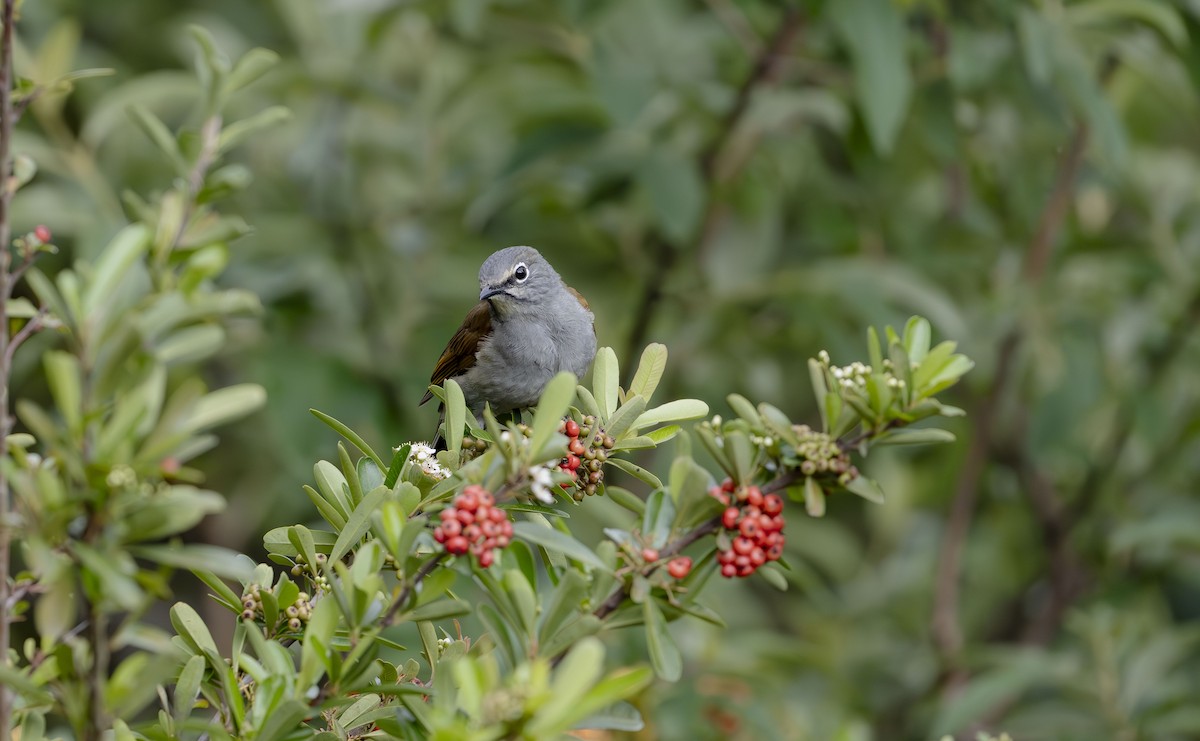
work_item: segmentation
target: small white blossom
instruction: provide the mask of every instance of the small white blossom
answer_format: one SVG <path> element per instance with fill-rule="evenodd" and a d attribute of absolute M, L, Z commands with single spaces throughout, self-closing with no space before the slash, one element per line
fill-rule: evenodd
<path fill-rule="evenodd" d="M 830 356 L 826 350 L 821 350 L 818 354 L 818 358 L 820 362 L 827 364 L 830 362 Z"/>
<path fill-rule="evenodd" d="M 422 442 L 412 443 L 409 455 L 409 460 L 415 462 L 420 468 L 423 474 L 429 478 L 439 481 L 449 477 L 451 472 L 436 459 L 436 452 L 432 446 Z"/>
<path fill-rule="evenodd" d="M 553 482 L 550 470 L 544 466 L 538 465 L 530 467 L 529 472 L 532 480 L 531 485 L 531 491 L 538 500 L 546 504 L 552 504 L 555 500 L 550 488 Z"/>

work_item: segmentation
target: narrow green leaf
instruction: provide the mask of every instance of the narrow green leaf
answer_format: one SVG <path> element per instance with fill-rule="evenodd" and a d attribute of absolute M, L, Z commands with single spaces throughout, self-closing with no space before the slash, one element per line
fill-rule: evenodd
<path fill-rule="evenodd" d="M 955 442 L 956 438 L 950 431 L 936 428 L 927 428 L 913 429 L 909 428 L 889 431 L 875 440 L 870 441 L 872 446 L 901 445 L 912 445 Z"/>
<path fill-rule="evenodd" d="M 624 459 L 618 458 L 609 458 L 608 464 L 613 466 L 648 484 L 654 488 L 660 488 L 664 485 L 656 475 L 644 468 Z"/>
<path fill-rule="evenodd" d="M 244 119 L 232 123 L 224 128 L 218 138 L 218 151 L 227 152 L 255 133 L 276 126 L 290 119 L 292 113 L 284 106 L 271 106 Z"/>
<path fill-rule="evenodd" d="M 529 440 L 529 449 L 534 456 L 540 456 L 545 446 L 558 431 L 559 426 L 575 394 L 577 379 L 570 372 L 563 372 L 555 376 L 544 389 L 535 411 L 532 431 Z"/>
<path fill-rule="evenodd" d="M 733 393 L 726 397 L 730 406 L 737 415 L 750 424 L 752 428 L 756 429 L 762 426 L 762 421 L 757 410 L 751 402 L 739 394 Z"/>
<path fill-rule="evenodd" d="M 444 384 L 444 389 L 446 397 L 444 409 L 445 413 L 445 437 L 447 449 L 456 460 L 459 455 L 466 423 L 467 410 L 464 395 L 459 385 L 452 379 L 447 379 Z"/>
<path fill-rule="evenodd" d="M 634 429 L 642 429 L 669 422 L 687 421 L 706 417 L 709 413 L 709 407 L 705 402 L 695 399 L 681 399 L 662 404 L 644 412 L 633 425 Z"/>
<path fill-rule="evenodd" d="M 809 359 L 808 364 L 811 382 L 813 387 L 814 396 L 821 416 L 822 426 L 822 431 L 828 432 L 832 421 L 827 418 L 824 401 L 829 390 L 826 384 L 825 371 L 822 365 L 816 359 Z"/>
<path fill-rule="evenodd" d="M 383 470 L 387 468 L 383 461 L 360 436 L 347 426 L 331 416 L 314 409 L 309 409 L 311 413 L 327 425 L 343 436 L 363 453 L 369 457 Z"/>
<path fill-rule="evenodd" d="M 181 724 L 193 709 L 205 668 L 205 658 L 201 655 L 193 655 L 186 663 L 177 680 L 173 698 L 172 714 L 176 724 Z"/>
<path fill-rule="evenodd" d="M 643 350 L 637 370 L 629 388 L 629 394 L 643 396 L 648 402 L 658 386 L 664 372 L 668 356 L 668 351 L 665 345 L 658 343 L 652 343 Z"/>
<path fill-rule="evenodd" d="M 637 427 L 637 421 L 647 406 L 645 398 L 638 395 L 634 395 L 626 398 L 625 402 L 609 419 L 605 427 L 606 433 L 615 439 L 621 439 L 627 432 L 636 433 Z"/>
<path fill-rule="evenodd" d="M 829 7 L 830 19 L 850 52 L 854 70 L 854 92 L 874 149 L 884 156 L 891 153 L 907 113 L 913 85 L 907 54 L 907 30 L 899 9 L 889 0 L 840 0 Z"/>
<path fill-rule="evenodd" d="M 602 347 L 597 351 L 593 365 L 593 386 L 594 398 L 598 407 L 602 421 L 607 421 L 617 408 L 618 400 L 619 372 L 618 362 L 614 351 L 608 347 Z"/>
<path fill-rule="evenodd" d="M 371 526 L 371 517 L 382 502 L 392 492 L 386 486 L 380 485 L 367 494 L 362 501 L 353 511 L 341 531 L 329 557 L 329 561 L 339 561 L 356 544 L 361 540 Z"/>
<path fill-rule="evenodd" d="M 134 122 L 150 140 L 167 158 L 178 175 L 187 171 L 187 166 L 181 153 L 175 137 L 165 124 L 147 108 L 140 104 L 132 104 L 127 111 Z"/>
<path fill-rule="evenodd" d="M 882 504 L 886 499 L 882 490 L 874 480 L 864 476 L 858 476 L 849 483 L 845 488 L 849 491 L 863 498 L 878 504 Z"/>
<path fill-rule="evenodd" d="M 650 658 L 656 674 L 662 679 L 668 682 L 678 681 L 682 672 L 682 659 L 679 649 L 670 633 L 665 619 L 655 599 L 647 599 L 642 604 L 644 621 Z"/>
<path fill-rule="evenodd" d="M 804 497 L 806 509 L 809 515 L 813 517 L 822 517 L 825 513 L 825 499 L 824 492 L 821 486 L 810 476 L 805 478 L 804 487 Z"/>
<path fill-rule="evenodd" d="M 514 523 L 513 528 L 514 536 L 532 544 L 540 546 L 561 553 L 590 567 L 604 571 L 608 570 L 607 566 L 595 553 L 573 537 L 560 532 L 552 528 L 526 521 Z"/>
<path fill-rule="evenodd" d="M 673 499 L 662 489 L 657 489 L 647 499 L 642 524 L 643 535 L 648 538 L 652 548 L 660 548 L 665 545 L 670 534 L 674 521 L 676 510 Z"/>
<path fill-rule="evenodd" d="M 50 391 L 56 406 L 73 435 L 81 435 L 83 430 L 82 387 L 81 374 L 78 360 L 71 354 L 63 351 L 54 350 L 45 352 L 43 362 Z"/>
<path fill-rule="evenodd" d="M 931 340 L 931 327 L 927 320 L 919 316 L 913 316 L 907 322 L 904 334 L 904 344 L 911 363 L 920 364 L 924 359 L 929 351 Z"/>

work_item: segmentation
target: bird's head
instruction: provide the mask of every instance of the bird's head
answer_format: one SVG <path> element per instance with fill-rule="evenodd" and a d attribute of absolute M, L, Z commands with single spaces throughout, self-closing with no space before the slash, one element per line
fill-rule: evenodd
<path fill-rule="evenodd" d="M 514 246 L 497 251 L 486 259 L 479 272 L 480 300 L 488 300 L 496 313 L 502 316 L 531 311 L 541 306 L 561 290 L 561 278 L 536 249 L 526 246 Z"/>

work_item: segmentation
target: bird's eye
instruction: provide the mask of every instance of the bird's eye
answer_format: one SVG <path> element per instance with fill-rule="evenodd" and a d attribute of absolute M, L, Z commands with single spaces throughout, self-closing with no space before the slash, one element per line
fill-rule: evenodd
<path fill-rule="evenodd" d="M 514 276 L 517 282 L 522 283 L 529 277 L 529 271 L 525 263 L 518 263 L 514 271 Z"/>

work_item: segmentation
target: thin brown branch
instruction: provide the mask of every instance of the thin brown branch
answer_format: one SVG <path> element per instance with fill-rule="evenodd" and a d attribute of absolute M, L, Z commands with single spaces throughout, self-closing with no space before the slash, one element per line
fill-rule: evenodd
<path fill-rule="evenodd" d="M 393 624 L 401 609 L 405 607 L 418 586 L 448 555 L 444 550 L 425 562 L 418 570 L 411 579 L 406 580 L 405 584 L 381 620 L 380 627 L 387 627 Z"/>
<path fill-rule="evenodd" d="M 42 307 L 36 315 L 29 319 L 23 327 L 12 337 L 4 351 L 3 361 L 5 368 L 11 368 L 16 350 L 31 336 L 45 327 L 45 319 L 48 313 L 46 308 Z"/>
<path fill-rule="evenodd" d="M 716 134 L 700 157 L 701 173 L 707 189 L 707 202 L 692 247 L 672 244 L 657 231 L 647 239 L 645 247 L 651 258 L 650 269 L 633 313 L 634 321 L 627 340 L 626 356 L 633 357 L 643 347 L 653 317 L 664 296 L 663 287 L 669 275 L 685 255 L 708 242 L 716 231 L 719 213 L 719 202 L 717 197 L 719 163 L 739 125 L 748 111 L 754 92 L 761 87 L 775 83 L 782 72 L 783 62 L 799 35 L 805 17 L 797 8 L 790 8 L 785 11 L 772 37 L 756 58 L 749 73 L 737 90 L 733 103 L 720 122 Z M 721 173 L 726 179 L 733 174 Z"/>
<path fill-rule="evenodd" d="M 959 613 L 959 582 L 962 557 L 978 496 L 978 490 L 993 446 L 998 408 L 1009 385 L 1022 339 L 1022 330 L 1015 326 L 1003 336 L 998 346 L 996 370 L 991 386 L 973 417 L 971 442 L 956 484 L 951 511 L 939 552 L 932 619 L 933 640 L 947 660 L 956 661 L 964 642 Z M 1023 271 L 1027 281 L 1035 286 L 1042 283 L 1056 238 L 1066 218 L 1075 184 L 1081 167 L 1089 133 L 1086 122 L 1081 120 L 1076 123 L 1066 150 L 1058 162 L 1053 184 L 1026 252 Z M 946 686 L 953 689 L 965 681 L 966 673 L 956 667 L 947 678 Z"/>
<path fill-rule="evenodd" d="M 11 238 L 10 209 L 12 190 L 4 186 L 0 191 L 0 363 L 4 363 L 0 370 L 0 460 L 8 455 L 7 437 L 12 428 L 9 392 L 10 378 L 7 301 L 12 291 L 10 242 Z M 14 0 L 3 0 L 0 35 L 0 182 L 6 183 L 12 171 L 12 152 L 13 103 L 12 98 Z M 0 665 L 7 665 L 9 660 L 10 634 L 9 590 L 11 537 L 9 482 L 0 471 Z M 12 728 L 12 697 L 10 688 L 0 686 L 0 739 L 9 739 Z"/>

